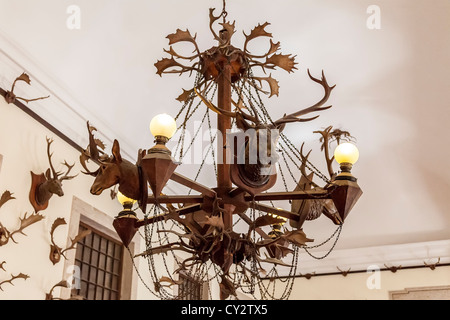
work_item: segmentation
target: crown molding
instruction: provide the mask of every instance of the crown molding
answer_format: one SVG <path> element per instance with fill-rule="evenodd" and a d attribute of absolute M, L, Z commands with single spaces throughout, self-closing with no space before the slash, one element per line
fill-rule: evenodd
<path fill-rule="evenodd" d="M 437 241 L 413 243 L 378 246 L 349 249 L 336 249 L 325 259 L 321 260 L 317 260 L 301 249 L 299 256 L 299 264 L 298 269 L 301 274 L 313 273 L 318 274 L 328 274 L 339 273 L 338 266 L 342 271 L 346 271 L 351 268 L 351 272 L 366 272 L 377 267 L 381 270 L 394 266 L 402 266 L 402 268 L 425 267 L 425 262 L 430 265 L 436 263 L 439 257 L 441 266 L 450 264 L 450 240 Z M 317 257 L 323 256 L 329 251 L 309 251 Z M 287 257 L 286 261 L 290 260 Z"/>
<path fill-rule="evenodd" d="M 28 108 L 68 137 L 76 144 L 84 148 L 88 143 L 88 136 L 86 126 L 88 120 L 97 128 L 102 140 L 109 146 L 112 146 L 115 137 L 121 141 L 126 141 L 125 137 L 118 137 L 116 132 L 99 118 L 90 112 L 88 107 L 77 100 L 75 94 L 62 84 L 64 83 L 52 75 L 44 68 L 39 65 L 30 53 L 19 45 L 7 35 L 4 31 L 0 29 L 0 87 L 5 90 L 9 90 L 15 78 L 25 72 L 31 77 L 31 86 L 25 85 L 17 85 L 15 90 L 16 95 L 31 98 L 51 95 L 48 99 L 35 101 L 27 105 Z M 135 159 L 137 153 L 129 144 L 121 143 L 121 152 L 125 158 Z"/>

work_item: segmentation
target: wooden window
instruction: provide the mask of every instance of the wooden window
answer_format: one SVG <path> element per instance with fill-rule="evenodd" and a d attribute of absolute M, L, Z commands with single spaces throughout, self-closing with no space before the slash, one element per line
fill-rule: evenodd
<path fill-rule="evenodd" d="M 80 223 L 80 231 L 90 228 L 93 232 L 77 244 L 75 259 L 75 265 L 80 268 L 80 288 L 72 290 L 72 296 L 80 296 L 87 300 L 120 300 L 120 288 L 123 259 L 123 246 L 118 242 L 106 236 L 86 225 Z"/>
<path fill-rule="evenodd" d="M 178 293 L 180 300 L 202 300 L 203 291 L 203 287 L 202 284 L 198 281 L 182 273 L 180 273 L 179 278 L 180 281 L 182 281 L 179 286 Z"/>

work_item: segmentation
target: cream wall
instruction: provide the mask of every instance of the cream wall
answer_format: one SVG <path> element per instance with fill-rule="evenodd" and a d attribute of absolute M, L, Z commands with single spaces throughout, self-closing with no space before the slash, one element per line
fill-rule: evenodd
<path fill-rule="evenodd" d="M 433 271 L 428 268 L 406 269 L 401 269 L 394 273 L 390 271 L 380 271 L 378 280 L 374 280 L 377 274 L 368 272 L 349 274 L 345 277 L 341 275 L 319 276 L 312 277 L 309 281 L 305 278 L 300 278 L 296 279 L 290 299 L 296 300 L 386 300 L 390 298 L 389 291 L 401 291 L 405 289 L 421 287 L 431 287 L 450 286 L 450 266 L 442 266 L 437 268 Z M 377 282 L 380 284 L 379 288 L 369 289 L 367 283 L 375 286 Z"/>
<path fill-rule="evenodd" d="M 46 137 L 55 139 L 51 147 L 54 168 L 58 171 L 65 169 L 61 164 L 65 159 L 70 164 L 76 162 L 72 173 L 79 174 L 76 178 L 63 182 L 64 197 L 53 196 L 50 200 L 48 208 L 40 213 L 46 218 L 25 229 L 26 236 L 19 234 L 15 236 L 18 245 L 10 241 L 0 248 L 0 262 L 5 261 L 6 272 L 0 270 L 0 282 L 9 279 L 11 274 L 25 273 L 31 277 L 25 281 L 19 278 L 13 282 L 14 286 L 4 284 L 0 293 L 0 299 L 31 299 L 36 300 L 45 299 L 45 295 L 59 281 L 68 279 L 71 274 L 67 270 L 68 265 L 63 259 L 55 265 L 49 260 L 50 244 L 50 230 L 55 218 L 65 218 L 68 225 L 57 228 L 54 234 L 55 242 L 62 247 L 70 243 L 69 237 L 73 238 L 77 233 L 69 233 L 73 201 L 75 197 L 86 203 L 89 212 L 114 216 L 123 209 L 116 200 L 111 200 L 109 190 L 104 191 L 100 196 L 92 196 L 89 191 L 93 178 L 80 173 L 82 169 L 79 160 L 80 153 L 42 125 L 14 105 L 8 104 L 0 95 L 0 194 L 7 190 L 13 192 L 16 199 L 8 201 L 0 210 L 0 222 L 10 231 L 19 227 L 19 217 L 23 217 L 26 211 L 29 215 L 35 211 L 28 200 L 31 183 L 30 171 L 39 174 L 46 171 L 49 166 L 47 155 Z M 138 278 L 137 273 L 133 270 L 134 285 L 132 297 L 139 299 L 152 299 L 156 298 Z M 143 279 L 150 289 L 155 290 L 149 274 L 147 260 L 139 257 L 135 262 Z M 155 256 L 155 264 L 161 275 L 164 275 L 165 266 L 160 256 Z M 167 254 L 165 263 L 170 270 L 175 270 L 173 259 Z M 68 297 L 67 289 L 62 294 L 57 288 L 54 292 L 55 297 Z M 140 248 L 136 249 L 136 253 L 144 252 L 146 242 L 140 239 Z M 212 285 L 213 297 L 218 297 L 218 286 Z M 142 218 L 142 213 L 138 208 L 137 215 Z M 141 237 L 138 232 L 134 239 Z M 83 126 L 80 130 L 86 130 L 87 136 L 87 129 Z M 92 170 L 96 166 L 90 163 Z M 112 225 L 107 225 L 115 232 Z M 100 222 L 106 220 L 99 217 Z M 92 211 L 89 206 L 95 207 Z"/>
<path fill-rule="evenodd" d="M 63 259 L 55 265 L 49 260 L 50 244 L 50 229 L 55 219 L 60 217 L 65 219 L 68 225 L 57 228 L 54 235 L 55 241 L 59 246 L 64 247 L 70 242 L 69 237 L 73 238 L 76 234 L 69 234 L 69 228 L 73 200 L 75 196 L 100 211 L 114 217 L 122 208 L 116 200 L 111 200 L 108 190 L 99 196 L 93 196 L 88 192 L 94 178 L 80 174 L 75 179 L 62 182 L 65 195 L 61 198 L 54 196 L 50 199 L 48 208 L 40 212 L 45 218 L 25 229 L 26 236 L 20 234 L 14 235 L 18 245 L 10 241 L 0 248 L 0 262 L 6 261 L 5 268 L 6 272 L 0 270 L 0 282 L 9 279 L 11 274 L 25 273 L 31 277 L 25 281 L 19 278 L 13 282 L 14 286 L 5 283 L 0 292 L 0 300 L 7 299 L 45 299 L 45 295 L 59 281 L 68 279 L 71 274 L 66 271 L 67 264 Z M 80 153 L 14 105 L 8 105 L 0 96 L 0 153 L 3 157 L 0 173 L 0 194 L 7 190 L 13 192 L 16 199 L 8 202 L 0 209 L 0 222 L 10 231 L 14 230 L 19 227 L 19 217 L 23 217 L 26 211 L 30 216 L 34 211 L 28 199 L 31 182 L 30 170 L 39 175 L 49 167 L 46 150 L 47 146 L 46 137 L 54 139 L 51 149 L 53 153 L 53 164 L 56 170 L 64 169 L 60 162 L 65 160 L 69 163 L 76 163 L 73 173 L 79 173 L 81 168 L 78 160 Z M 137 294 L 144 298 L 152 298 L 141 287 L 139 282 Z M 54 290 L 54 297 L 60 297 L 59 290 Z"/>

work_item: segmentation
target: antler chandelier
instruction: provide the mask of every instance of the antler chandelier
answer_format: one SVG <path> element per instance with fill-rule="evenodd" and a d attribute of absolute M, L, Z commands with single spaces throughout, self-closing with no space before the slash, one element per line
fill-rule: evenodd
<path fill-rule="evenodd" d="M 334 87 L 329 85 L 323 71 L 320 78 L 315 78 L 308 69 L 309 78 L 323 88 L 325 95 L 315 104 L 274 121 L 264 105 L 262 95 L 278 95 L 279 83 L 266 71 L 280 68 L 290 73 L 296 69 L 295 56 L 278 53 L 281 43 L 270 40 L 268 52 L 258 55 L 249 52 L 249 43 L 256 38 L 273 36 L 265 30 L 270 23 L 259 24 L 246 35 L 242 50 L 230 44 L 236 25 L 226 20 L 227 14 L 224 1 L 223 11 L 216 17 L 214 8 L 209 11 L 210 30 L 218 45 L 201 52 L 194 36 L 188 31 L 177 30 L 168 36 L 170 48 L 164 51 L 170 56 L 155 63 L 159 75 L 170 73 L 195 75 L 194 86 L 176 98 L 183 104 L 175 119 L 163 114 L 154 118 L 149 126 L 157 144 L 147 151 L 139 150 L 136 165 L 121 157 L 119 142 L 115 139 L 111 156 L 106 155 L 103 143 L 94 137 L 95 128 L 88 123 L 89 144 L 80 159 L 86 173 L 96 177 L 90 192 L 98 196 L 104 190 L 118 184 L 119 198 L 125 209 L 114 219 L 114 226 L 126 248 L 137 232 L 145 239 L 146 250 L 133 258 L 142 257 L 147 259 L 152 282 L 147 288 L 162 299 L 175 299 L 183 297 L 173 293 L 172 286 L 180 284 L 176 274 L 185 273 L 200 282 L 219 281 L 220 298 L 236 297 L 238 289 L 259 299 L 285 299 L 289 296 L 297 270 L 299 249 L 309 249 L 306 244 L 311 241 L 302 230 L 304 221 L 317 219 L 322 213 L 339 227 L 329 239 L 338 238 L 342 224 L 362 192 L 350 171 L 352 166 L 358 159 L 358 152 L 348 132 L 330 127 L 318 132 L 327 167 L 328 176 L 320 172 L 308 159 L 311 151 L 304 155 L 304 143 L 299 149 L 281 132 L 288 123 L 312 121 L 320 115 L 315 114 L 331 108 L 326 105 Z M 217 134 L 210 134 L 210 145 L 195 177 L 191 180 L 175 171 L 198 135 L 197 131 L 190 143 L 185 141 L 187 126 L 197 112 L 204 114 L 201 122 L 211 128 L 211 114 L 217 114 Z M 275 282 L 263 280 L 278 276 L 278 267 L 289 269 L 285 288 L 278 297 L 273 296 Z M 162 192 L 169 179 L 188 188 L 189 192 L 183 195 L 167 195 Z M 210 169 L 218 180 L 216 186 L 209 187 L 197 182 L 200 172 Z M 171 46 L 184 41 L 194 46 L 194 55 L 182 56 Z M 165 145 L 178 129 L 180 136 L 175 151 L 171 152 Z M 270 191 L 280 175 L 285 187 L 285 191 Z M 292 210 L 277 208 L 272 201 L 289 201 Z M 97 171 L 89 171 L 86 161 L 91 159 L 100 165 Z M 132 208 L 137 201 L 144 217 L 139 219 Z M 295 183 L 295 189 L 290 191 L 286 180 L 290 176 Z M 333 171 L 333 159 L 340 163 L 340 173 Z M 338 144 L 334 156 L 329 154 L 332 143 Z M 161 257 L 164 267 L 157 267 L 156 254 Z M 245 232 L 236 232 L 238 224 L 247 226 Z M 213 159 L 213 166 L 204 166 L 207 157 Z M 314 175 L 324 181 L 322 186 L 313 181 Z M 169 258 L 178 266 L 172 270 L 169 266 Z M 255 76 L 253 71 L 262 71 L 265 76 Z M 218 23 L 221 27 L 217 34 L 215 27 Z M 149 186 L 153 195 L 149 195 Z"/>

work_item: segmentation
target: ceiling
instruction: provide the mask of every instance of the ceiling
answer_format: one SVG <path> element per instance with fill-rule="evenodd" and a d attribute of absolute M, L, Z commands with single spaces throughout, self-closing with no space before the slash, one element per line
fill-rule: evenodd
<path fill-rule="evenodd" d="M 432 7 L 426 0 L 375 1 L 381 10 L 381 30 L 372 30 L 367 27 L 367 9 L 374 1 L 326 0 L 284 0 L 275 2 L 266 0 L 229 0 L 227 5 L 228 19 L 236 21 L 237 31 L 232 44 L 239 47 L 244 42 L 241 30 L 247 33 L 257 24 L 267 21 L 272 23 L 267 29 L 281 45 L 281 52 L 297 55 L 298 69 L 293 75 L 282 70 L 271 73 L 281 83 L 280 95 L 263 101 L 274 118 L 310 105 L 320 99 L 322 91 L 306 77 L 307 67 L 317 76 L 324 70 L 330 83 L 338 85 L 329 101 L 334 106 L 313 122 L 288 126 L 285 132 L 298 147 L 304 140 L 313 151 L 312 160 L 324 169 L 317 136 L 312 131 L 331 125 L 350 131 L 356 137 L 361 156 L 353 171 L 364 193 L 347 220 L 338 244 L 338 248 L 353 248 L 450 239 L 450 172 L 448 168 L 449 142 L 450 60 L 450 3 L 446 0 L 435 0 Z M 215 45 L 208 27 L 208 9 L 215 6 L 219 12 L 223 2 L 219 0 L 166 1 L 144 0 L 63 0 L 0 0 L 0 33 L 10 46 L 1 49 L 21 64 L 39 84 L 52 93 L 55 104 L 45 117 L 56 126 L 61 125 L 55 116 L 65 108 L 71 108 L 78 120 L 71 119 L 62 129 L 75 141 L 88 141 L 83 122 L 89 119 L 109 140 L 118 139 L 125 154 L 133 161 L 139 148 L 148 148 L 154 144 L 148 128 L 151 117 L 164 111 L 175 116 L 181 104 L 175 100 L 183 88 L 192 88 L 193 77 L 172 75 L 157 76 L 154 63 L 165 55 L 162 48 L 168 48 L 167 36 L 178 28 L 196 33 L 200 49 L 205 50 Z M 319 242 L 325 240 L 336 228 L 327 220 L 321 218 L 315 223 L 305 224 L 305 233 Z M 65 25 L 70 15 L 65 10 L 75 3 L 81 10 L 80 30 L 70 30 Z M 192 177 L 195 165 L 182 165 L 178 172 Z M 264 53 L 267 42 L 260 42 L 253 49 Z M 211 184 L 211 178 L 204 177 L 202 182 Z M 6 87 L 6 79 L 2 79 L 1 85 Z"/>

